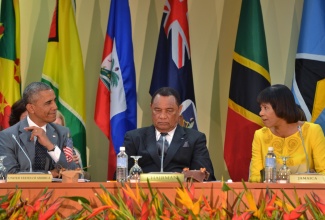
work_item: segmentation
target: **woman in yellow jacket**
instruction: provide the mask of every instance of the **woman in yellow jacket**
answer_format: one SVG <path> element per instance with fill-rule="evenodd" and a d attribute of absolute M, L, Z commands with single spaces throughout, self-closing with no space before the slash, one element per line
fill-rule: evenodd
<path fill-rule="evenodd" d="M 309 171 L 325 174 L 325 138 L 321 127 L 317 124 L 301 121 L 301 114 L 295 102 L 294 97 L 289 88 L 284 85 L 276 84 L 265 89 L 257 96 L 257 102 L 260 104 L 261 110 L 259 114 L 265 126 L 255 132 L 252 147 L 252 155 L 249 180 L 251 182 L 262 182 L 261 172 L 264 168 L 265 160 L 265 155 L 267 154 L 269 145 L 273 147 L 276 156 L 277 170 L 282 166 L 282 156 L 288 156 L 287 164 L 291 170 L 291 173 L 299 173 L 307 171 L 307 162 L 303 144 L 303 141 L 307 151 Z"/>

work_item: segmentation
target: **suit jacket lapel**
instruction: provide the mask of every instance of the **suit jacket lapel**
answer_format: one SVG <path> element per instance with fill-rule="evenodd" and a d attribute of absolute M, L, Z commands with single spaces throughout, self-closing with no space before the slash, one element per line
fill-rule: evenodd
<path fill-rule="evenodd" d="M 58 145 L 58 137 L 59 139 L 57 131 L 49 124 L 47 124 L 46 131 L 47 136 L 52 143 L 56 145 Z"/>
<path fill-rule="evenodd" d="M 164 167 L 166 167 L 174 157 L 179 148 L 183 145 L 185 141 L 185 137 L 184 137 L 186 133 L 184 131 L 181 126 L 177 125 L 177 127 L 174 134 L 173 138 L 169 146 L 164 162 Z"/>
<path fill-rule="evenodd" d="M 21 141 L 20 146 L 25 150 L 29 157 L 32 162 L 33 163 L 35 156 L 35 145 L 34 140 L 30 140 L 31 131 L 25 131 L 24 128 L 29 126 L 27 120 L 27 118 L 26 118 L 20 123 L 19 132 L 19 138 Z M 18 138 L 17 141 L 19 142 Z"/>
<path fill-rule="evenodd" d="M 147 130 L 146 132 L 145 143 L 147 144 L 146 148 L 149 153 L 153 159 L 153 160 L 158 167 L 160 167 L 160 159 L 158 155 L 158 151 L 156 143 L 155 128 L 154 126 L 150 126 Z"/>
<path fill-rule="evenodd" d="M 21 123 L 19 129 L 19 139 L 20 139 L 22 143 L 21 145 L 28 155 L 33 165 L 35 158 L 35 144 L 34 140 L 30 140 L 30 138 L 31 132 L 27 131 L 27 133 L 24 129 L 24 128 L 29 126 L 26 118 Z M 56 131 L 53 127 L 48 124 L 46 128 L 46 133 L 49 139 L 53 144 L 57 144 L 58 142 L 58 135 Z M 48 169 L 51 164 L 52 160 L 49 155 L 49 157 L 46 158 L 46 163 L 45 168 Z"/>

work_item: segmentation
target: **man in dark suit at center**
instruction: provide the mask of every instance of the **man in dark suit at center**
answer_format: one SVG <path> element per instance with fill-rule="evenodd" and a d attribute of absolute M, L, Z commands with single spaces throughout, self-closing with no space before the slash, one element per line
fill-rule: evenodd
<path fill-rule="evenodd" d="M 124 140 L 124 146 L 129 157 L 132 156 L 138 155 L 143 157 L 138 162 L 144 173 L 161 171 L 161 158 L 163 155 L 163 172 L 182 172 L 184 168 L 188 168 L 191 170 L 200 170 L 200 168 L 205 168 L 210 173 L 209 180 L 215 180 L 213 167 L 206 144 L 206 138 L 204 134 L 196 130 L 183 127 L 178 125 L 179 117 L 182 107 L 180 104 L 180 97 L 177 91 L 169 87 L 165 87 L 158 89 L 152 97 L 151 104 L 152 117 L 153 125 L 148 127 L 133 130 L 126 133 Z M 164 155 L 156 144 L 161 137 L 160 135 L 164 135 L 167 142 L 164 146 Z M 129 158 L 128 165 L 130 169 L 134 164 L 134 160 Z"/>

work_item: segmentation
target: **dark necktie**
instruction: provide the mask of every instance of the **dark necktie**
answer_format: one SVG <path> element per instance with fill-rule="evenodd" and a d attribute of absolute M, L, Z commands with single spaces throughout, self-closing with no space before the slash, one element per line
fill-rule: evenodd
<path fill-rule="evenodd" d="M 45 170 L 45 166 L 47 154 L 47 149 L 38 142 L 38 139 L 35 144 L 35 157 L 34 166 L 33 170 Z"/>
<path fill-rule="evenodd" d="M 169 146 L 168 142 L 166 138 L 166 135 L 169 133 L 161 133 L 159 140 L 157 142 L 158 154 L 160 158 L 162 155 L 163 147 L 164 149 L 164 158 L 165 156 Z M 163 143 L 164 140 L 164 145 Z"/>

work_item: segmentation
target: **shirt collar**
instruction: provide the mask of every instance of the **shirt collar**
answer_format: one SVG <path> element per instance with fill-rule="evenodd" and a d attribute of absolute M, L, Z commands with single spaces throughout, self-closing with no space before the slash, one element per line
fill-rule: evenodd
<path fill-rule="evenodd" d="M 37 124 L 32 121 L 28 115 L 27 116 L 27 121 L 29 126 L 32 126 L 39 127 Z M 45 125 L 41 127 L 46 133 L 46 125 L 48 124 L 45 124 Z"/>
<path fill-rule="evenodd" d="M 176 125 L 175 128 L 172 130 L 168 132 L 167 133 L 166 138 L 168 141 L 169 143 L 172 139 L 174 134 L 177 127 Z M 161 133 L 162 132 L 158 131 L 155 127 L 156 140 L 159 140 Z"/>

